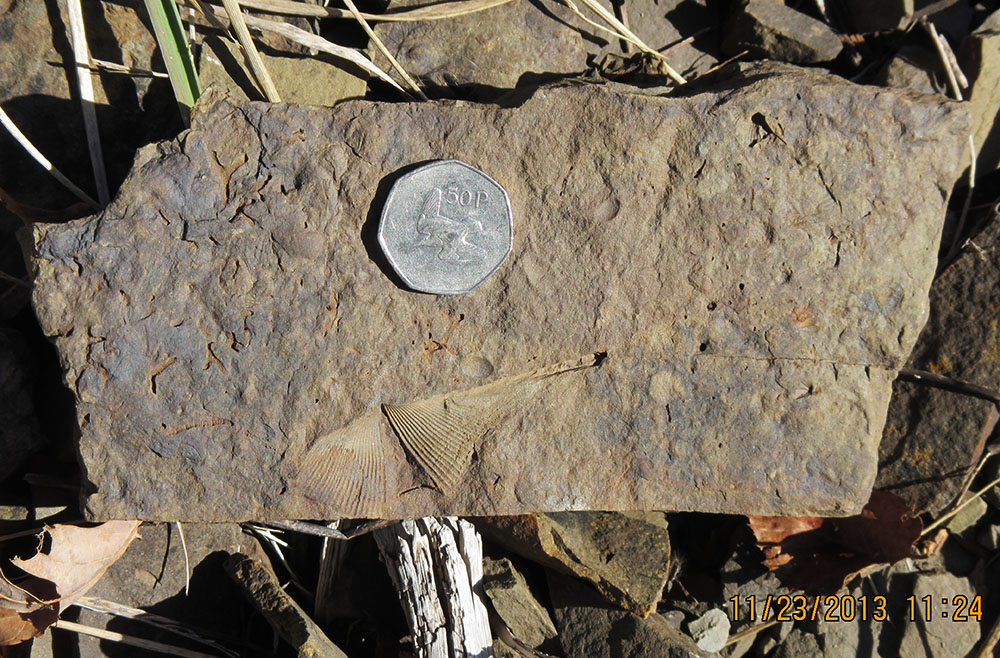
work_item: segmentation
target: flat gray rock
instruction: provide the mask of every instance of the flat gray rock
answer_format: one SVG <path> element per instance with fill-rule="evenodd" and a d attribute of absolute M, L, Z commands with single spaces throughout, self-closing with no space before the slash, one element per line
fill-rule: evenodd
<path fill-rule="evenodd" d="M 752 56 L 771 58 L 787 62 L 805 64 L 823 62 L 835 59 L 842 49 L 842 42 L 828 25 L 775 0 L 742 0 L 734 9 L 726 22 L 721 46 L 725 55 L 736 56 L 745 50 Z"/>
<path fill-rule="evenodd" d="M 901 380 L 896 382 L 880 451 L 880 465 L 877 487 L 891 490 L 904 498 L 919 511 L 939 512 L 960 493 L 967 474 L 979 459 L 977 454 L 993 426 L 991 402 L 950 391 Z M 975 236 L 958 259 L 946 268 L 935 281 L 930 292 L 931 310 L 928 322 L 915 346 L 908 365 L 989 388 L 1000 388 L 1000 362 L 996 357 L 996 346 L 1000 341 L 1000 330 L 993 312 L 978 309 L 995 309 L 1000 302 L 1000 263 L 989 256 L 1000 250 L 1000 222 L 993 221 Z"/>
<path fill-rule="evenodd" d="M 116 200 L 101 214 L 68 224 L 34 226 L 34 306 L 42 327 L 59 348 L 67 384 L 77 397 L 89 517 L 202 520 L 512 514 L 538 511 L 667 509 L 774 515 L 839 515 L 857 512 L 869 498 L 891 382 L 925 321 L 942 219 L 969 127 L 960 104 L 853 84 L 836 77 L 778 64 L 758 64 L 674 98 L 644 96 L 583 84 L 543 88 L 517 106 L 349 101 L 330 109 L 203 99 L 188 133 L 141 151 Z M 420 295 L 399 287 L 374 238 L 380 211 L 391 182 L 417 164 L 453 157 L 487 172 L 508 191 L 514 215 L 514 250 L 502 267 L 473 293 L 451 296 Z"/>

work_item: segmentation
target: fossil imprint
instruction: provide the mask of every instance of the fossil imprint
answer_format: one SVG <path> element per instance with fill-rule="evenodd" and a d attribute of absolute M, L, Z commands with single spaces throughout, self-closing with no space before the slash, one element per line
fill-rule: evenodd
<path fill-rule="evenodd" d="M 344 505 L 351 514 L 377 516 L 383 507 L 387 489 L 386 466 L 386 448 L 381 430 L 381 417 L 383 413 L 408 456 L 425 477 L 434 488 L 446 494 L 454 490 L 468 469 L 476 443 L 492 429 L 505 422 L 511 412 L 539 394 L 542 388 L 559 376 L 598 366 L 606 356 L 602 353 L 591 353 L 580 358 L 540 368 L 467 390 L 450 392 L 399 405 L 383 404 L 380 411 L 373 410 L 344 427 L 320 437 L 297 460 L 298 470 L 289 481 L 289 493 L 301 495 L 318 503 Z"/>

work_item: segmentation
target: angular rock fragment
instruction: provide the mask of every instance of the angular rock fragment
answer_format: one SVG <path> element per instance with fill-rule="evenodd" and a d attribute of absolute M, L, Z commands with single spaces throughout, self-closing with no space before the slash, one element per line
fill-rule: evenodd
<path fill-rule="evenodd" d="M 974 616 L 969 616 L 969 607 L 977 595 L 967 578 L 960 578 L 948 573 L 915 574 L 912 594 L 913 600 L 921 603 L 915 606 L 913 623 L 903 624 L 898 655 L 919 658 L 959 658 L 967 655 L 975 646 L 980 636 L 980 625 Z M 963 599 L 966 603 L 960 604 Z"/>
<path fill-rule="evenodd" d="M 283 102 L 311 105 L 331 106 L 344 98 L 359 98 L 365 94 L 367 87 L 365 80 L 336 66 L 320 57 L 296 57 L 273 55 L 263 52 L 260 56 Z M 215 83 L 225 89 L 233 99 L 250 100 L 264 100 L 250 70 L 245 63 L 238 43 L 226 37 L 212 37 L 205 40 L 200 53 L 198 68 L 199 81 L 203 88 Z"/>
<path fill-rule="evenodd" d="M 664 514 L 655 512 L 642 513 L 571 512 L 492 518 L 479 523 L 483 533 L 509 550 L 550 568 L 588 580 L 610 601 L 644 617 L 654 610 L 660 598 L 669 572 L 670 544 Z"/>
<path fill-rule="evenodd" d="M 582 37 L 571 25 L 573 18 L 565 6 L 550 2 L 540 3 L 515 0 L 471 14 L 438 20 L 403 22 L 383 22 L 375 27 L 375 32 L 408 74 L 431 87 L 481 86 L 505 89 L 514 88 L 520 83 L 536 84 L 548 77 L 579 73 L 587 67 Z M 402 80 L 384 56 L 373 47 L 370 52 L 374 62 L 403 84 Z M 422 0 L 392 0 L 388 12 L 426 5 Z"/>
<path fill-rule="evenodd" d="M 879 449 L 880 466 L 876 486 L 894 491 L 916 507 L 916 512 L 940 510 L 958 495 L 969 469 L 975 465 L 977 446 L 982 446 L 996 423 L 991 402 L 959 393 L 910 382 L 895 382 L 883 439 Z M 930 292 L 930 317 L 914 348 L 908 366 L 991 388 L 1000 388 L 1000 366 L 995 357 L 996 346 L 1000 341 L 1000 331 L 993 313 L 970 312 L 969 309 L 995 309 L 1000 302 L 1000 264 L 988 255 L 1000 250 L 1000 222 L 994 221 L 976 236 L 958 260 L 945 269 L 935 281 Z"/>
<path fill-rule="evenodd" d="M 705 0 L 630 0 L 626 3 L 598 0 L 610 13 L 616 13 L 616 5 L 624 4 L 629 27 L 641 40 L 654 49 L 665 49 L 665 57 L 672 67 L 686 77 L 692 78 L 707 71 L 718 63 L 718 40 L 703 29 L 717 21 L 715 13 Z M 588 37 L 583 40 L 587 51 L 598 63 L 607 56 L 622 54 L 622 45 L 619 40 L 574 16 L 576 26 Z M 685 39 L 692 36 L 696 37 L 689 43 L 683 43 Z M 638 53 L 633 46 L 632 53 Z"/>
<path fill-rule="evenodd" d="M 482 588 L 495 612 L 510 630 L 514 637 L 523 642 L 531 649 L 548 649 L 542 645 L 554 640 L 556 636 L 556 629 L 548 612 L 538 601 L 530 589 L 524 577 L 507 558 L 496 560 L 485 558 Z"/>
<path fill-rule="evenodd" d="M 727 613 L 723 610 L 715 608 L 688 623 L 688 630 L 698 647 L 707 652 L 712 653 L 720 651 L 725 645 L 728 638 L 731 624 Z"/>
<path fill-rule="evenodd" d="M 886 63 L 875 77 L 874 82 L 881 85 L 898 88 L 906 88 L 925 93 L 936 93 L 943 90 L 946 83 L 940 70 L 940 61 L 935 54 L 927 49 L 916 46 L 904 46 Z"/>
<path fill-rule="evenodd" d="M 962 42 L 959 57 L 962 68 L 967 74 L 971 84 L 971 91 L 968 99 L 972 118 L 973 136 L 977 154 L 977 174 L 981 176 L 997 169 L 1000 164 L 1000 124 L 997 120 L 1000 109 L 1000 10 L 992 14 L 970 35 Z"/>
<path fill-rule="evenodd" d="M 645 619 L 628 612 L 612 607 L 582 581 L 550 572 L 548 578 L 554 614 L 563 651 L 567 658 L 622 658 L 626 656 L 633 658 L 703 658 L 708 655 L 699 648 L 690 637 L 674 627 L 657 613 Z"/>
<path fill-rule="evenodd" d="M 752 56 L 769 58 L 792 63 L 808 64 L 828 61 L 836 58 L 842 48 L 842 43 L 835 33 L 824 23 L 774 0 L 744 0 L 731 14 L 725 25 L 722 48 L 725 55 L 734 56 L 746 50 Z"/>
<path fill-rule="evenodd" d="M 348 101 L 331 109 L 202 99 L 190 130 L 175 141 L 144 149 L 115 202 L 93 218 L 34 228 L 34 307 L 43 328 L 60 350 L 66 381 L 76 397 L 91 518 L 210 519 L 381 517 L 506 514 L 583 509 L 692 509 L 765 515 L 841 515 L 858 511 L 868 498 L 890 386 L 924 321 L 943 213 L 968 125 L 959 104 L 856 85 L 825 74 L 765 62 L 676 98 L 643 96 L 586 84 L 543 88 L 518 106 Z M 456 296 L 421 295 L 398 287 L 372 236 L 388 187 L 410 165 L 440 158 L 458 158 L 488 173 L 508 191 L 514 212 L 514 250 L 505 264 L 476 292 Z M 447 454 L 425 451 L 423 465 L 406 449 L 381 410 L 432 400 L 444 407 L 460 399 L 459 446 Z M 513 402 L 481 437 L 472 431 L 498 389 L 508 390 Z M 583 366 L 539 380 L 530 374 L 574 360 Z"/>
<path fill-rule="evenodd" d="M 855 32 L 862 33 L 870 33 L 897 29 L 903 27 L 914 13 L 914 0 L 881 0 L 874 2 L 867 0 L 840 0 L 847 17 L 847 21 Z"/>

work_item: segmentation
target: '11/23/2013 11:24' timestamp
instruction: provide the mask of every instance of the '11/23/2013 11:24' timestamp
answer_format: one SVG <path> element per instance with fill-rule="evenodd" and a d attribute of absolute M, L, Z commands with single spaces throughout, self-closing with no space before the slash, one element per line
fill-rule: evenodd
<path fill-rule="evenodd" d="M 785 595 L 747 596 L 734 596 L 729 599 L 730 615 L 733 622 L 800 621 L 815 621 L 838 622 L 868 621 L 879 622 L 886 621 L 889 615 L 887 598 L 883 596 L 852 596 L 847 594 L 811 597 L 789 594 Z M 928 595 L 921 597 L 911 596 L 906 599 L 904 607 L 901 611 L 905 620 L 912 622 L 920 620 L 927 622 L 937 619 L 947 619 L 955 622 L 982 621 L 981 596 L 958 595 L 938 600 Z"/>

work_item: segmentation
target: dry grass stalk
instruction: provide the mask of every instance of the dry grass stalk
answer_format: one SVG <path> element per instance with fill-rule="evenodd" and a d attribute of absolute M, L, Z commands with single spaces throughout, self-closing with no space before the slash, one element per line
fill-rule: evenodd
<path fill-rule="evenodd" d="M 239 6 L 238 0 L 222 0 L 223 6 L 229 19 L 232 28 L 250 67 L 267 100 L 274 103 L 281 102 L 278 92 L 253 42 Z"/>
<path fill-rule="evenodd" d="M 95 637 L 105 640 L 133 646 L 168 655 L 178 656 L 184 658 L 218 658 L 213 654 L 208 654 L 145 639 L 126 635 L 65 620 L 57 620 L 52 627 Z"/>
<path fill-rule="evenodd" d="M 83 596 L 73 604 L 79 607 L 96 612 L 134 620 L 175 634 L 205 645 L 230 658 L 238 658 L 238 653 L 221 645 L 216 641 L 202 636 L 192 629 L 177 621 L 136 608 L 94 597 Z"/>
<path fill-rule="evenodd" d="M 374 22 L 409 22 L 446 19 L 474 13 L 509 3 L 514 0 L 454 0 L 416 8 L 381 14 L 374 14 L 359 12 L 366 20 Z M 284 15 L 321 18 L 355 19 L 354 15 L 348 10 L 300 2 L 293 0 L 241 0 L 242 6 L 259 11 Z"/>
<path fill-rule="evenodd" d="M 944 514 L 935 521 L 926 527 L 921 533 L 921 537 L 925 536 L 930 532 L 948 521 L 952 518 L 967 506 L 982 496 L 993 487 L 1000 483 L 1000 478 L 996 478 L 955 507 L 950 511 Z"/>
<path fill-rule="evenodd" d="M 615 30 L 619 37 L 635 46 L 641 51 L 649 54 L 661 60 L 669 77 L 678 84 L 685 84 L 686 80 L 674 69 L 670 65 L 662 54 L 650 47 L 596 0 L 581 0 L 584 4 Z M 564 0 L 573 10 L 572 0 Z M 575 13 L 580 14 L 577 8 Z"/>
<path fill-rule="evenodd" d="M 106 206 L 110 200 L 95 108 L 93 85 L 89 68 L 90 60 L 80 0 L 68 0 L 67 6 L 72 44 L 76 66 L 75 71 L 79 88 L 81 105 L 92 167 L 100 206 Z"/>
<path fill-rule="evenodd" d="M 101 208 L 99 204 L 67 178 L 36 148 L 18 128 L 0 106 L 0 123 L 21 146 L 44 168 L 58 181 L 77 197 L 95 209 Z"/>
<path fill-rule="evenodd" d="M 91 58 L 89 69 L 93 72 L 105 72 L 117 74 L 123 74 L 135 77 L 140 77 L 169 78 L 168 74 L 149 70 L 134 68 L 112 62 Z"/>
<path fill-rule="evenodd" d="M 350 62 L 354 64 L 395 88 L 408 98 L 412 98 L 400 85 L 359 51 L 332 43 L 322 37 L 285 22 L 265 19 L 247 14 L 244 18 L 247 25 L 256 29 L 277 34 L 290 41 Z M 223 23 L 225 10 L 216 7 L 214 13 L 209 9 L 205 19 L 214 27 L 218 25 L 223 30 L 227 30 L 227 25 Z M 199 0 L 194 0 L 201 10 L 205 4 Z"/>
<path fill-rule="evenodd" d="M 189 595 L 191 569 L 190 566 L 189 556 L 181 522 L 177 521 L 175 523 L 181 543 L 184 558 L 185 570 L 185 586 L 184 590 L 185 596 Z"/>
<path fill-rule="evenodd" d="M 429 100 L 426 96 L 397 60 L 393 56 L 374 32 L 366 20 L 360 13 L 352 0 L 343 0 L 350 11 L 379 51 L 390 63 L 411 89 L 422 100 Z"/>

